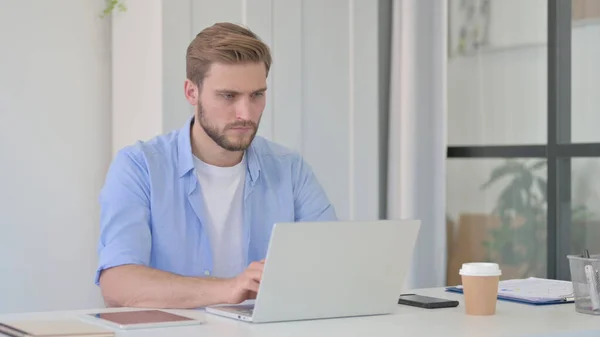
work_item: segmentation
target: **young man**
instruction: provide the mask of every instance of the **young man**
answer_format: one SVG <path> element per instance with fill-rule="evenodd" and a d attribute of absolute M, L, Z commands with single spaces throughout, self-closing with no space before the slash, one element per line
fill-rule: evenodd
<path fill-rule="evenodd" d="M 261 278 L 264 259 L 273 224 L 277 222 L 308 221 L 329 221 L 337 219 L 334 210 L 310 168 L 297 153 L 255 135 L 265 106 L 266 80 L 271 63 L 270 49 L 250 31 L 234 24 L 220 23 L 201 31 L 188 47 L 186 56 L 187 78 L 184 85 L 185 97 L 195 108 L 195 114 L 181 129 L 122 149 L 111 164 L 101 195 L 101 230 L 99 246 L 99 263 L 96 279 L 107 305 L 112 306 L 175 308 L 192 308 L 224 303 L 238 303 L 256 296 Z"/>

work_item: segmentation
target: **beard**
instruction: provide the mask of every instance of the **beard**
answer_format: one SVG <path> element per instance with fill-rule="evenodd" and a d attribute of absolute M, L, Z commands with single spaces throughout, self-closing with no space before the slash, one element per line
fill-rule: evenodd
<path fill-rule="evenodd" d="M 197 111 L 199 125 L 203 128 L 204 132 L 218 145 L 222 148 L 228 151 L 245 151 L 251 144 L 257 132 L 258 124 L 248 120 L 241 120 L 228 124 L 221 130 L 217 127 L 211 124 L 206 118 L 201 104 L 199 101 Z M 238 137 L 228 136 L 225 132 L 231 129 L 241 127 L 247 128 L 251 126 L 252 130 L 251 133 L 242 135 Z"/>

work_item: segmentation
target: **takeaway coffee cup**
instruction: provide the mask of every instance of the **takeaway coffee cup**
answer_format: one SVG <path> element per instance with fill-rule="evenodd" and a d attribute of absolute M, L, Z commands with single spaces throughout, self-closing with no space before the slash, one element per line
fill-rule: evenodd
<path fill-rule="evenodd" d="M 496 311 L 496 307 L 498 291 L 499 279 L 501 271 L 497 263 L 465 263 L 460 270 L 465 300 L 465 304 L 466 314 L 471 315 L 494 315 Z"/>

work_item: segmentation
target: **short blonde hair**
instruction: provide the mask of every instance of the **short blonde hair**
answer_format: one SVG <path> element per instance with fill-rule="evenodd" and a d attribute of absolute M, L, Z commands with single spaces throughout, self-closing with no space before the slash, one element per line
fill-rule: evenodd
<path fill-rule="evenodd" d="M 247 28 L 231 23 L 217 23 L 200 32 L 188 46 L 186 56 L 186 74 L 187 78 L 197 85 L 201 84 L 211 64 L 216 62 L 230 64 L 250 62 L 264 62 L 268 76 L 272 60 L 270 51 L 268 46 L 261 41 L 259 37 Z"/>

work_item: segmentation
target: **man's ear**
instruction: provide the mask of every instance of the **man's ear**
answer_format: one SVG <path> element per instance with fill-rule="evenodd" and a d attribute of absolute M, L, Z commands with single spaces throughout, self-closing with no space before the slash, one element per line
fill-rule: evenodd
<path fill-rule="evenodd" d="M 191 105 L 196 106 L 199 99 L 200 91 L 198 86 L 190 80 L 186 78 L 184 85 L 184 93 L 186 98 Z"/>

